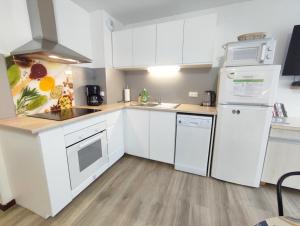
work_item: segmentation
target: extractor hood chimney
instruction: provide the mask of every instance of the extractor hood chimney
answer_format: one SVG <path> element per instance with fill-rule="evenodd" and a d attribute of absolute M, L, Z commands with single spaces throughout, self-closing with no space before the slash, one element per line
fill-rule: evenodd
<path fill-rule="evenodd" d="M 32 40 L 20 47 L 11 52 L 11 55 L 22 57 L 26 57 L 34 59 L 39 59 L 54 62 L 68 64 L 87 63 L 91 63 L 90 59 L 58 43 L 58 39 L 57 35 L 56 26 L 53 3 L 52 0 L 27 0 L 27 5 L 29 16 L 32 35 L 33 40 Z"/>

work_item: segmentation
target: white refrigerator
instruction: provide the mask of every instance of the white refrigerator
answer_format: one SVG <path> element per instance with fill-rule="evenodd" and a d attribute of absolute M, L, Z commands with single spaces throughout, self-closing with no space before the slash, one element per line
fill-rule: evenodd
<path fill-rule="evenodd" d="M 238 184 L 254 187 L 259 187 L 260 183 L 265 155 L 272 115 L 272 109 L 275 99 L 281 67 L 280 65 L 264 65 L 262 66 L 251 66 L 222 68 L 220 72 L 218 92 L 218 114 L 212 166 L 212 177 L 222 180 Z"/>

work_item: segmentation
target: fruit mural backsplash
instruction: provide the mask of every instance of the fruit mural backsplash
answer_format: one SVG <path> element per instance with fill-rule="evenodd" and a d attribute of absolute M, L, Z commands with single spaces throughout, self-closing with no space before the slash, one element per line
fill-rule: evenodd
<path fill-rule="evenodd" d="M 16 115 L 22 115 L 60 110 L 71 108 L 74 104 L 74 94 L 72 77 L 72 73 L 70 70 L 70 66 L 64 64 L 60 64 L 39 60 L 34 60 L 26 58 L 19 58 L 10 56 L 6 58 L 7 72 L 8 79 L 16 109 Z"/>

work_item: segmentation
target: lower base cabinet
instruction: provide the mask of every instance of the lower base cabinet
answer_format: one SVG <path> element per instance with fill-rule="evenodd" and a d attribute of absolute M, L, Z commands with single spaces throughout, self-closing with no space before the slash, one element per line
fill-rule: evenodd
<path fill-rule="evenodd" d="M 172 112 L 152 111 L 150 113 L 150 142 L 149 146 L 150 150 L 150 154 L 149 158 L 153 160 L 159 161 L 171 164 L 174 164 L 175 137 L 176 125 L 176 113 Z"/>
<path fill-rule="evenodd" d="M 293 131 L 281 129 L 273 129 L 272 127 L 270 134 L 265 160 L 263 172 L 261 181 L 272 184 L 276 184 L 278 180 L 283 174 L 294 171 L 299 171 L 300 155 L 300 131 Z M 296 189 L 300 189 L 300 180 L 299 176 L 294 176 L 286 179 L 283 184 L 284 186 Z"/>
<path fill-rule="evenodd" d="M 149 158 L 149 117 L 150 113 L 148 110 L 130 109 L 126 109 L 125 112 L 124 116 L 125 134 L 124 133 L 125 141 L 125 150 L 128 154 L 136 156 L 145 158 Z"/>
<path fill-rule="evenodd" d="M 108 149 L 108 153 L 109 163 L 110 167 L 113 164 L 120 158 L 124 155 L 124 138 L 123 131 L 124 133 L 123 122 L 123 111 L 117 111 L 115 112 L 109 113 L 106 115 L 107 125 L 107 131 Z"/>
<path fill-rule="evenodd" d="M 127 109 L 124 116 L 125 132 L 125 149 L 126 153 L 136 156 L 172 164 L 174 164 L 175 136 L 176 126 L 176 112 L 169 112 L 148 110 L 132 109 Z"/>

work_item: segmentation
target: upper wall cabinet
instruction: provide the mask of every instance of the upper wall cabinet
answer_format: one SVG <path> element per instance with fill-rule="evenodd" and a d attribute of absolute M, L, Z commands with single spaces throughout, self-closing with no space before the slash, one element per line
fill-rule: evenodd
<path fill-rule="evenodd" d="M 113 32 L 113 59 L 114 67 L 119 68 L 142 68 L 154 65 L 182 65 L 187 67 L 190 66 L 211 66 L 213 61 L 215 32 L 217 19 L 217 14 L 210 14 L 193 18 L 189 18 L 185 20 L 174 21 L 151 25 Z"/>
<path fill-rule="evenodd" d="M 210 14 L 194 18 L 186 19 L 184 25 L 184 34 L 183 55 L 183 64 L 211 64 L 213 59 L 213 51 L 215 34 L 217 18 L 217 14 Z"/>
<path fill-rule="evenodd" d="M 60 43 L 87 57 L 92 58 L 91 36 L 90 23 L 90 14 L 86 11 L 73 2 L 69 0 L 62 1 L 60 0 L 55 0 L 53 1 L 56 23 L 59 43 Z"/>
<path fill-rule="evenodd" d="M 113 40 L 113 66 L 116 67 L 128 67 L 133 66 L 132 42 L 132 30 L 130 29 L 128 30 L 124 30 L 113 32 L 112 38 Z"/>
<path fill-rule="evenodd" d="M 133 30 L 133 63 L 135 67 L 141 66 L 145 66 L 154 65 L 155 63 L 155 57 L 156 53 L 155 49 L 156 45 L 156 25 L 148 25 L 150 26 L 146 26 L 135 28 Z"/>
<path fill-rule="evenodd" d="M 175 21 L 158 24 L 157 25 L 157 41 L 156 48 L 157 46 L 156 52 L 157 50 L 156 60 L 156 64 L 161 65 L 178 64 L 182 64 L 182 58 L 183 36 L 183 30 L 184 22 L 185 21 L 181 20 L 179 21 Z"/>
<path fill-rule="evenodd" d="M 32 39 L 32 36 L 30 26 L 29 18 L 27 8 L 26 1 L 11 0 L 9 1 L 1 1 L 0 14 L 0 26 L 1 30 L 0 41 L 0 53 L 7 55 L 13 50 L 19 47 Z"/>

